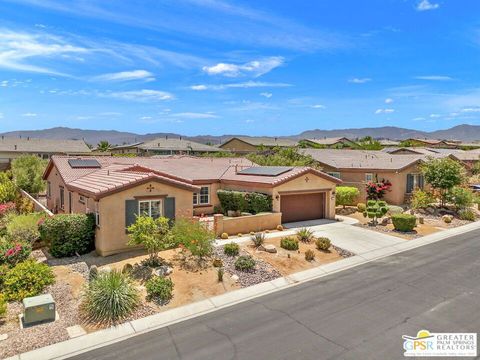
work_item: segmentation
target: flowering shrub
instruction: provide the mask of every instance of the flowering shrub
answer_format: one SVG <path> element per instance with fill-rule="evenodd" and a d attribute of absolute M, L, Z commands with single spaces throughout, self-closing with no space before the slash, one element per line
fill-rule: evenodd
<path fill-rule="evenodd" d="M 382 199 L 386 192 L 389 191 L 392 185 L 390 181 L 388 180 L 383 179 L 379 182 L 367 182 L 366 187 L 367 199 L 372 200 L 377 200 Z"/>
<path fill-rule="evenodd" d="M 6 202 L 8 203 L 4 203 L 0 204 L 0 217 L 2 217 L 11 212 L 15 210 L 16 206 L 14 202 Z"/>
<path fill-rule="evenodd" d="M 30 244 L 25 242 L 20 242 L 1 239 L 0 242 L 0 265 L 5 264 L 9 266 L 14 266 L 19 263 L 27 259 L 32 251 L 32 248 Z"/>

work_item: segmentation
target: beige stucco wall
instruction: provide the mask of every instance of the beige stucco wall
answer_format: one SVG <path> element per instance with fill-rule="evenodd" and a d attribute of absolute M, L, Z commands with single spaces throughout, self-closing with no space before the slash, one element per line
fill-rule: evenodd
<path fill-rule="evenodd" d="M 421 172 L 417 164 L 399 171 L 377 171 L 373 170 L 369 171 L 360 170 L 342 171 L 338 171 L 332 168 L 324 167 L 322 171 L 331 172 L 340 172 L 340 177 L 343 182 L 342 186 L 356 186 L 360 191 L 360 195 L 357 202 L 366 202 L 365 181 L 365 176 L 367 173 L 371 173 L 375 176 L 376 174 L 380 182 L 382 179 L 389 180 L 392 184 L 390 191 L 386 193 L 384 200 L 393 205 L 401 205 L 405 203 L 406 191 L 407 175 L 419 173 Z"/>
<path fill-rule="evenodd" d="M 158 198 L 165 197 L 175 197 L 175 217 L 192 217 L 192 199 L 193 195 L 192 191 L 156 182 L 149 182 L 105 197 L 100 199 L 98 204 L 99 206 L 100 224 L 96 232 L 96 250 L 100 255 L 104 256 L 133 249 L 127 245 L 128 239 L 125 223 L 125 201 L 144 196 L 153 197 L 158 196 Z M 154 188 L 151 193 L 147 189 L 151 184 Z"/>
<path fill-rule="evenodd" d="M 220 205 L 220 203 L 217 194 L 217 190 L 221 188 L 219 181 L 214 183 L 196 183 L 195 185 L 200 187 L 205 186 L 210 186 L 210 203 L 207 205 L 194 205 L 193 211 L 195 216 L 205 215 L 209 215 L 214 213 L 214 207 Z M 192 201 L 193 204 L 193 198 Z"/>
<path fill-rule="evenodd" d="M 220 146 L 220 148 L 234 152 L 250 152 L 255 151 L 258 149 L 254 146 L 246 143 L 237 139 L 232 139 L 232 140 Z"/>
<path fill-rule="evenodd" d="M 232 218 L 220 216 L 216 216 L 216 235 L 219 236 L 224 232 L 230 235 L 235 235 L 239 233 L 245 234 L 253 231 L 257 232 L 259 231 L 276 229 L 277 226 L 281 224 L 281 213 L 264 213 L 248 216 L 234 217 Z"/>

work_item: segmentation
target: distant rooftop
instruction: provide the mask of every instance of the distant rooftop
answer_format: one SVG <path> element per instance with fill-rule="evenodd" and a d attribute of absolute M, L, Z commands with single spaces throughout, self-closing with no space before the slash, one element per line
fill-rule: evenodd
<path fill-rule="evenodd" d="M 48 153 L 67 154 L 90 153 L 91 151 L 83 140 L 69 140 L 47 139 L 23 137 L 6 137 L 2 136 L 0 139 L 0 151 L 3 152 L 36 153 Z"/>
<path fill-rule="evenodd" d="M 153 151 L 158 150 L 165 150 L 182 151 L 209 152 L 213 152 L 224 151 L 216 147 L 203 144 L 196 142 L 180 137 L 181 138 L 167 137 L 161 137 L 149 141 L 143 142 L 139 142 L 131 144 L 121 145 L 114 147 L 114 149 L 134 148 L 137 147 L 140 149 Z"/>
<path fill-rule="evenodd" d="M 229 139 L 221 145 L 225 144 L 234 139 L 237 139 L 244 142 L 254 146 L 262 146 L 260 145 L 271 147 L 279 146 L 284 147 L 296 146 L 298 142 L 287 138 L 269 137 L 241 137 L 234 137 Z"/>
<path fill-rule="evenodd" d="M 325 137 L 326 138 L 311 138 L 307 139 L 307 140 L 315 143 L 321 145 L 331 146 L 344 141 L 354 143 L 354 141 L 349 139 L 345 137 L 333 137 L 329 138 Z"/>

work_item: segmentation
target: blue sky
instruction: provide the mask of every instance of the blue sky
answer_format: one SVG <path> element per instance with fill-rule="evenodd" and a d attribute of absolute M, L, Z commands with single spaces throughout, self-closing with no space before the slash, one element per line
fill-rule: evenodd
<path fill-rule="evenodd" d="M 464 123 L 480 125 L 480 1 L 460 0 L 241 1 L 231 0 L 83 1 L 32 0 L 0 1 L 0 131 L 66 126 L 93 129 L 112 129 L 138 132 L 174 132 L 188 135 L 213 134 L 288 135 L 315 128 L 330 129 L 391 125 L 426 130 L 441 129 Z"/>

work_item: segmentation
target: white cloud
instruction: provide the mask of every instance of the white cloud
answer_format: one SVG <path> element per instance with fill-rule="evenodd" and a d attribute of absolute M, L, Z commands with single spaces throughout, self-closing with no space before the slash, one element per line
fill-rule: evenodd
<path fill-rule="evenodd" d="M 4 80 L 0 82 L 0 87 L 7 87 L 9 82 L 8 80 Z"/>
<path fill-rule="evenodd" d="M 465 107 L 467 108 L 462 108 L 460 111 L 464 113 L 475 113 L 480 112 L 480 107 Z"/>
<path fill-rule="evenodd" d="M 352 83 L 361 84 L 369 82 L 373 79 L 370 78 L 351 78 L 353 79 L 349 79 L 348 82 Z"/>
<path fill-rule="evenodd" d="M 25 117 L 36 117 L 37 115 L 36 113 L 26 112 L 28 113 L 23 113 L 22 116 Z"/>
<path fill-rule="evenodd" d="M 443 115 L 433 113 L 428 116 L 431 118 L 439 118 Z"/>
<path fill-rule="evenodd" d="M 325 109 L 326 107 L 326 106 L 319 104 L 314 104 L 316 105 L 311 105 L 311 108 L 318 109 Z"/>
<path fill-rule="evenodd" d="M 143 116 L 139 118 L 142 120 L 149 120 L 153 118 L 150 116 Z"/>
<path fill-rule="evenodd" d="M 427 120 L 423 117 L 417 117 L 412 119 L 414 121 L 420 121 Z"/>
<path fill-rule="evenodd" d="M 431 10 L 438 9 L 440 5 L 437 3 L 430 2 L 429 0 L 421 0 L 417 5 L 416 9 L 419 11 L 426 11 Z"/>
<path fill-rule="evenodd" d="M 187 112 L 183 112 L 181 113 L 175 113 L 170 115 L 170 116 L 178 118 L 191 119 L 203 119 L 218 118 L 218 116 L 212 113 L 207 112 L 207 113 Z"/>
<path fill-rule="evenodd" d="M 97 95 L 104 97 L 108 97 L 120 99 L 125 100 L 129 100 L 143 102 L 154 102 L 172 100 L 174 99 L 174 95 L 168 92 L 155 90 L 145 89 L 141 89 L 143 90 L 130 91 L 110 92 L 100 93 Z"/>
<path fill-rule="evenodd" d="M 259 96 L 267 97 L 265 98 L 270 98 L 274 95 L 272 93 L 268 92 L 263 92 L 259 94 L 261 95 Z"/>
<path fill-rule="evenodd" d="M 239 65 L 230 63 L 219 63 L 215 65 L 211 66 L 204 66 L 202 69 L 204 72 L 210 75 L 220 75 L 228 77 L 236 77 L 250 75 L 254 77 L 258 77 L 264 74 L 269 72 L 284 63 L 284 58 L 282 57 L 276 56 L 248 62 L 244 64 Z"/>
<path fill-rule="evenodd" d="M 386 103 L 384 104 L 390 104 L 394 102 L 395 101 L 391 98 L 386 98 L 384 102 Z"/>
<path fill-rule="evenodd" d="M 131 71 L 126 71 L 114 73 L 110 73 L 97 76 L 93 77 L 92 80 L 99 81 L 127 81 L 136 80 L 153 81 L 156 79 L 151 72 L 144 70 L 135 70 Z"/>
<path fill-rule="evenodd" d="M 427 75 L 423 76 L 416 76 L 415 79 L 423 80 L 436 81 L 448 81 L 453 80 L 452 78 L 448 76 L 438 75 Z"/>
<path fill-rule="evenodd" d="M 207 90 L 207 86 L 205 85 L 199 84 L 201 85 L 194 85 L 190 86 L 190 89 L 197 91 L 200 91 Z"/>
<path fill-rule="evenodd" d="M 246 81 L 248 82 L 234 83 L 225 84 L 205 85 L 194 85 L 189 87 L 193 90 L 221 90 L 233 88 L 251 88 L 272 87 L 272 88 L 279 87 L 288 87 L 292 86 L 291 84 L 283 83 L 257 82 L 259 81 Z"/>
<path fill-rule="evenodd" d="M 375 114 L 387 114 L 395 112 L 395 110 L 391 108 L 386 108 L 382 109 L 377 109 L 375 112 Z"/>
<path fill-rule="evenodd" d="M 13 70 L 40 73 L 44 73 L 60 75 L 65 75 L 62 72 L 40 65 L 41 60 L 56 58 L 61 58 L 66 55 L 84 53 L 89 53 L 88 49 L 70 44 L 63 39 L 59 37 L 42 33 L 40 34 L 31 34 L 11 31 L 0 28 L 0 68 Z"/>
<path fill-rule="evenodd" d="M 245 120 L 245 123 L 252 123 L 256 122 L 252 119 L 249 119 Z"/>

